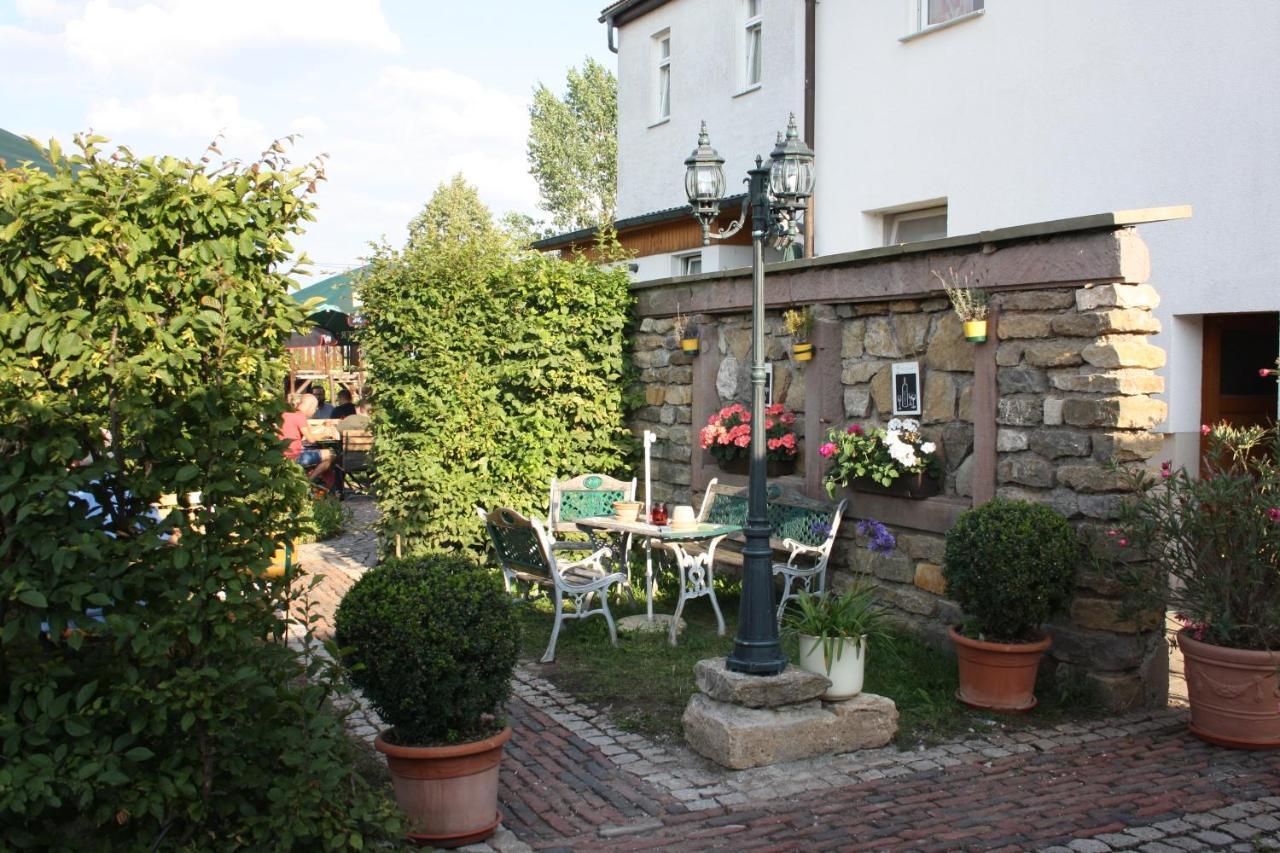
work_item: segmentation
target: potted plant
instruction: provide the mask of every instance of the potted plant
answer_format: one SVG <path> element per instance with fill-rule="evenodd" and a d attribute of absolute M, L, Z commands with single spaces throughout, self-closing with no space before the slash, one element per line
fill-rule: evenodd
<path fill-rule="evenodd" d="M 677 308 L 673 321 L 673 330 L 676 337 L 680 342 L 680 346 L 683 351 L 691 355 L 698 354 L 700 347 L 699 339 L 695 331 L 690 334 L 688 317 L 680 313 L 678 303 Z"/>
<path fill-rule="evenodd" d="M 1208 447 L 1200 477 L 1164 463 L 1158 474 L 1139 469 L 1129 472 L 1128 481 L 1136 496 L 1122 508 L 1117 528 L 1108 532 L 1116 553 L 1110 569 L 1126 588 L 1128 605 L 1145 613 L 1173 611 L 1183 624 L 1175 639 L 1183 654 L 1193 733 L 1205 741 L 1233 747 L 1280 748 L 1280 514 L 1280 431 L 1222 425 L 1201 427 Z"/>
<path fill-rule="evenodd" d="M 973 343 L 981 343 L 987 340 L 988 299 L 986 291 L 968 286 L 968 277 L 960 277 L 949 267 L 950 284 L 936 271 L 931 272 L 942 284 L 955 312 L 963 324 L 963 333 L 966 341 Z"/>
<path fill-rule="evenodd" d="M 701 448 L 710 451 L 720 467 L 727 472 L 745 474 L 749 472 L 751 421 L 751 412 L 743 405 L 735 403 L 725 407 L 712 415 L 699 434 Z M 769 476 L 784 476 L 793 472 L 798 448 L 794 425 L 797 418 L 780 403 L 766 407 L 766 454 Z"/>
<path fill-rule="evenodd" d="M 892 640 L 886 613 L 874 598 L 874 586 L 859 580 L 839 594 L 828 591 L 816 595 L 802 589 L 791 602 L 784 617 L 784 632 L 798 637 L 800 669 L 827 677 L 832 684 L 821 697 L 828 701 L 843 701 L 854 697 L 862 691 L 869 645 L 873 642 L 887 647 Z"/>
<path fill-rule="evenodd" d="M 875 428 L 868 429 L 856 423 L 844 429 L 833 428 L 828 434 L 828 441 L 819 447 L 819 454 L 829 460 L 824 482 L 828 494 L 833 497 L 838 487 L 845 486 L 858 491 L 887 493 L 917 499 L 936 495 L 942 488 L 939 480 L 941 469 L 935 443 L 925 440 L 921 434 L 919 422 L 913 419 L 892 418 L 885 429 Z"/>
<path fill-rule="evenodd" d="M 785 332 L 793 338 L 792 350 L 794 359 L 801 362 L 811 360 L 813 356 L 813 346 L 809 339 L 814 325 L 814 318 L 811 309 L 807 306 L 797 309 L 791 309 L 784 312 L 783 321 Z"/>
<path fill-rule="evenodd" d="M 375 748 L 386 756 L 399 806 L 408 818 L 412 840 L 439 846 L 460 846 L 487 838 L 498 825 L 497 790 L 502 750 L 512 731 L 498 715 L 509 693 L 518 650 L 518 626 L 510 601 L 496 575 L 457 555 L 434 554 L 389 560 L 364 574 L 345 595 L 335 616 L 335 635 L 351 679 L 389 727 L 376 738 Z"/>
<path fill-rule="evenodd" d="M 963 624 L 948 629 L 958 657 L 960 685 L 956 696 L 967 705 L 1003 712 L 1023 712 L 1037 705 L 1034 690 L 1039 661 L 1052 642 L 1042 624 L 1069 601 L 1073 591 L 1075 570 L 1084 553 L 1078 536 L 1062 516 L 1042 504 L 997 499 L 965 512 L 947 534 L 943 572 L 948 595 L 960 605 L 967 618 Z"/>

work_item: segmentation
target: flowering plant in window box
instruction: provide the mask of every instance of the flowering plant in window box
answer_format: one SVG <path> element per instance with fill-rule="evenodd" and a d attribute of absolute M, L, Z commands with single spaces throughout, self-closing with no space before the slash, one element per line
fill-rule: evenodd
<path fill-rule="evenodd" d="M 845 486 L 860 491 L 887 492 L 914 498 L 926 497 L 938 493 L 940 468 L 936 445 L 921 436 L 919 422 L 913 419 L 893 418 L 885 428 L 866 429 L 857 423 L 843 429 L 831 429 L 827 441 L 819 449 L 819 453 L 829 461 L 824 483 L 829 495 L 834 496 L 838 487 Z"/>
<path fill-rule="evenodd" d="M 741 404 L 734 403 L 713 414 L 699 434 L 701 447 L 709 451 L 723 470 L 733 473 L 747 473 L 750 454 L 751 412 Z M 791 472 L 798 448 L 794 425 L 797 418 L 780 403 L 766 407 L 766 457 L 769 464 L 769 475 L 775 476 Z"/>

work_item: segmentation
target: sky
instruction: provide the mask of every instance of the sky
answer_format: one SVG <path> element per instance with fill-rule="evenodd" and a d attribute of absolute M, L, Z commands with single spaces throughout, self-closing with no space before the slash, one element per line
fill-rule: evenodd
<path fill-rule="evenodd" d="M 217 133 L 226 135 L 220 149 L 228 156 L 253 158 L 281 136 L 301 134 L 289 156 L 299 164 L 327 153 L 327 182 L 319 185 L 317 219 L 296 243 L 315 262 L 313 273 L 319 277 L 357 265 L 375 239 L 403 245 L 407 224 L 442 181 L 461 171 L 497 216 L 510 210 L 538 216 L 536 187 L 529 173 L 525 151 L 531 91 L 539 81 L 562 93 L 566 71 L 589 56 L 617 71 L 599 16 L 604 0 L 37 0 L 0 0 L 0 129 L 69 145 L 73 133 L 90 129 L 139 153 L 198 158 Z"/>

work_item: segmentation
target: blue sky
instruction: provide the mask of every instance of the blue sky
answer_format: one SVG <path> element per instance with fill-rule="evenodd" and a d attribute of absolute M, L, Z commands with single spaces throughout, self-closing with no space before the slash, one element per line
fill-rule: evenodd
<path fill-rule="evenodd" d="M 525 160 L 528 102 L 538 80 L 560 92 L 566 70 L 590 55 L 615 70 L 603 25 L 596 22 L 603 0 L 182 0 L 0 0 L 0 127 L 18 134 L 69 141 L 71 133 L 90 128 L 140 152 L 197 157 L 217 132 L 227 135 L 221 150 L 230 156 L 252 157 L 281 135 L 300 132 L 292 157 L 302 162 L 321 152 L 328 153 L 328 182 L 320 187 L 318 218 L 299 243 L 324 275 L 353 263 L 382 235 L 400 245 L 405 226 L 442 180 L 461 170 L 497 214 L 511 209 L 536 215 L 536 191 Z"/>

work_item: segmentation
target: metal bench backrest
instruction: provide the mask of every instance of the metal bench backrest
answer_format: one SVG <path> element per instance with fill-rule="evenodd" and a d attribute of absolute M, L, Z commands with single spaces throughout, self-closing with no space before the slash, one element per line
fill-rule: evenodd
<path fill-rule="evenodd" d="M 778 548 L 786 538 L 811 547 L 821 547 L 827 541 L 832 530 L 840 522 L 837 513 L 838 505 L 812 499 L 776 485 L 767 485 L 767 510 L 772 531 L 771 542 Z M 701 520 L 711 523 L 745 526 L 748 512 L 748 488 L 722 485 L 713 480 L 709 485 L 702 507 Z"/>
<path fill-rule="evenodd" d="M 530 579 L 545 583 L 552 583 L 552 569 L 550 561 L 550 546 L 546 534 L 536 520 L 523 516 L 512 508 L 499 507 L 486 514 L 478 508 L 494 546 L 498 560 L 506 570 L 524 579 Z"/>
<path fill-rule="evenodd" d="M 637 481 L 633 479 L 628 482 L 600 474 L 585 474 L 563 481 L 552 479 L 550 490 L 550 506 L 548 516 L 548 525 L 553 532 L 576 532 L 575 521 L 582 518 L 614 515 L 614 501 L 631 501 L 635 499 Z"/>

